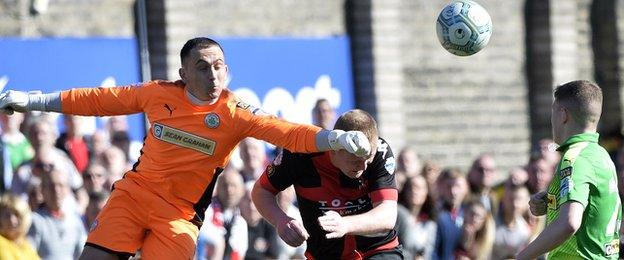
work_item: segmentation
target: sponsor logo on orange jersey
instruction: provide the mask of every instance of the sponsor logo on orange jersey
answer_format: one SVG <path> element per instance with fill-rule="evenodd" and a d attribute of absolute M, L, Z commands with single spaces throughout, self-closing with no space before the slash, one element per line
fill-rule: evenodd
<path fill-rule="evenodd" d="M 153 134 L 155 138 L 162 141 L 183 147 L 192 149 L 208 155 L 213 155 L 215 150 L 216 142 L 212 140 L 208 139 L 189 133 L 158 123 L 154 123 L 153 130 Z"/>

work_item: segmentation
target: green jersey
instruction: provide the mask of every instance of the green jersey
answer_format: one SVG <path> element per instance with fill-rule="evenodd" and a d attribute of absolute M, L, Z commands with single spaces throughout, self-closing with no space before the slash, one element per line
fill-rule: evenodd
<path fill-rule="evenodd" d="M 621 217 L 621 202 L 619 197 L 616 172 L 614 164 L 605 149 L 598 145 L 599 134 L 595 133 L 585 133 L 572 136 L 557 149 L 562 153 L 562 158 L 548 190 L 547 224 L 551 223 L 558 217 L 561 205 L 569 201 L 575 201 L 581 203 L 584 207 L 584 211 L 581 226 L 574 235 L 550 252 L 548 256 L 549 259 L 617 259 L 619 252 L 619 229 Z"/>

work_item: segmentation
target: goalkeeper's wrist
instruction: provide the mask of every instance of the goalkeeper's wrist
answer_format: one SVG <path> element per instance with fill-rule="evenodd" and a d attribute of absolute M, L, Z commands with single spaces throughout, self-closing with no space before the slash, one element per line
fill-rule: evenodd
<path fill-rule="evenodd" d="M 331 150 L 339 150 L 344 148 L 340 143 L 338 139 L 339 136 L 345 133 L 345 131 L 341 130 L 331 130 L 328 135 L 328 140 Z"/>
<path fill-rule="evenodd" d="M 319 131 L 316 136 L 316 142 L 317 150 L 323 152 L 321 151 L 337 150 L 342 149 L 342 147 L 337 138 L 340 134 L 345 132 L 341 130 L 328 130 L 322 129 L 324 130 Z"/>
<path fill-rule="evenodd" d="M 60 94 L 58 93 L 40 94 L 42 93 L 28 93 L 28 101 L 26 109 L 30 111 L 44 111 L 61 112 L 60 105 Z"/>

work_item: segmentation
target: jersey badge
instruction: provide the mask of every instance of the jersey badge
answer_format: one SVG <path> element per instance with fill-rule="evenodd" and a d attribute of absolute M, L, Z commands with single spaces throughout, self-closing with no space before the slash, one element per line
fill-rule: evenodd
<path fill-rule="evenodd" d="M 547 204 L 548 208 L 552 209 L 556 209 L 557 204 L 556 197 L 555 195 L 549 194 L 547 196 Z"/>
<path fill-rule="evenodd" d="M 561 198 L 567 195 L 572 188 L 573 188 L 574 184 L 571 178 L 570 177 L 566 177 L 561 180 L 559 197 Z"/>
<path fill-rule="evenodd" d="M 268 165 L 266 169 L 267 175 L 267 177 L 271 177 L 274 174 L 275 170 L 273 165 Z"/>
<path fill-rule="evenodd" d="M 394 174 L 396 166 L 395 158 L 393 157 L 388 157 L 390 158 L 386 158 L 384 168 L 385 166 L 386 171 L 390 174 Z"/>
<path fill-rule="evenodd" d="M 252 113 L 253 114 L 259 116 L 266 116 L 270 115 L 269 113 L 258 107 L 250 106 L 250 110 Z"/>
<path fill-rule="evenodd" d="M 274 159 L 272 164 L 275 166 L 279 166 L 281 164 L 283 156 L 283 150 L 279 152 Z"/>
<path fill-rule="evenodd" d="M 617 255 L 619 252 L 619 239 L 615 239 L 610 242 L 604 245 L 604 251 L 606 256 L 608 256 Z"/>
<path fill-rule="evenodd" d="M 572 175 L 573 170 L 572 166 L 571 166 L 564 168 L 559 171 L 560 177 L 561 179 L 568 177 Z"/>
<path fill-rule="evenodd" d="M 242 101 L 238 101 L 236 105 L 236 107 L 241 108 L 241 109 L 250 111 L 252 114 L 260 116 L 264 116 L 271 115 L 260 108 L 249 104 Z"/>
<path fill-rule="evenodd" d="M 247 103 L 242 101 L 239 101 L 236 103 L 236 107 L 246 110 L 251 106 Z"/>
<path fill-rule="evenodd" d="M 204 121 L 207 127 L 213 129 L 219 126 L 220 122 L 220 120 L 219 116 L 215 113 L 208 113 L 205 118 Z"/>

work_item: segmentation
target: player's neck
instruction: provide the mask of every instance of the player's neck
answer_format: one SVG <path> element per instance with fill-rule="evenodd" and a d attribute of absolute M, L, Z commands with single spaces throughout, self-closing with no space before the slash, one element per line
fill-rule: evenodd
<path fill-rule="evenodd" d="M 594 126 L 581 126 L 570 125 L 570 126 L 565 128 L 564 130 L 564 134 L 563 136 L 565 137 L 563 141 L 564 141 L 571 137 L 572 136 L 585 133 L 596 133 L 597 131 L 596 127 Z"/>
<path fill-rule="evenodd" d="M 217 102 L 218 98 L 219 97 L 215 98 L 207 97 L 207 99 L 202 99 L 198 97 L 190 91 L 187 88 L 185 92 L 187 97 L 194 105 L 200 106 L 211 105 Z"/>

